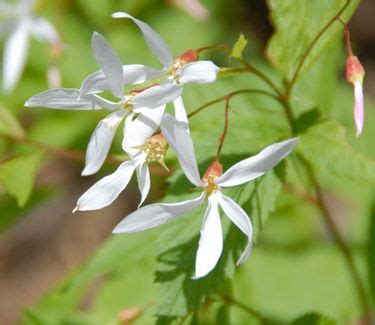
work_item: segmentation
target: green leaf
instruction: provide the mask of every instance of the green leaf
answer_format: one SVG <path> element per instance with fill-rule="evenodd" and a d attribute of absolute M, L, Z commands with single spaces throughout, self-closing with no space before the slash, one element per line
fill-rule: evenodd
<path fill-rule="evenodd" d="M 248 41 L 242 33 L 241 33 L 238 39 L 234 45 L 232 49 L 232 51 L 230 55 L 235 58 L 242 58 L 244 50 L 247 45 Z"/>
<path fill-rule="evenodd" d="M 271 39 L 267 50 L 268 56 L 273 64 L 280 70 L 285 78 L 289 81 L 291 80 L 306 51 L 315 37 L 322 29 L 337 13 L 343 6 L 346 0 L 321 0 L 317 1 L 307 0 L 268 0 L 268 4 L 271 12 L 271 19 L 274 25 L 276 32 Z M 316 44 L 302 67 L 301 73 L 315 61 L 332 41 L 336 37 L 342 33 L 342 27 L 340 23 L 336 22 L 328 29 Z M 359 2 L 358 0 L 351 3 L 342 16 L 343 20 L 348 20 L 353 13 Z"/>
<path fill-rule="evenodd" d="M 324 316 L 318 313 L 309 313 L 297 318 L 297 319 L 292 322 L 293 325 L 334 325 L 338 323 L 334 320 L 326 316 Z"/>
<path fill-rule="evenodd" d="M 41 162 L 42 154 L 41 152 L 37 152 L 29 155 L 24 156 L 20 156 L 5 162 L 0 165 L 0 181 L 5 187 L 9 193 L 11 195 L 15 197 L 19 206 L 23 206 L 27 201 L 32 191 L 35 177 Z"/>
<path fill-rule="evenodd" d="M 22 127 L 14 115 L 8 110 L 4 107 L 0 105 L 0 133 L 2 133 L 8 135 L 19 137 L 23 137 L 24 135 L 24 131 Z"/>
<path fill-rule="evenodd" d="M 346 131 L 344 127 L 336 121 L 331 120 L 327 120 L 309 129 L 306 133 L 301 136 L 301 141 L 297 147 L 306 159 L 311 162 L 315 168 L 340 177 L 346 177 L 358 181 L 366 182 L 372 184 L 375 182 L 375 162 L 372 160 L 355 151 L 346 141 Z"/>
<path fill-rule="evenodd" d="M 368 234 L 368 273 L 370 288 L 371 293 L 373 298 L 375 299 L 375 198 L 374 200 L 370 217 L 370 226 Z"/>

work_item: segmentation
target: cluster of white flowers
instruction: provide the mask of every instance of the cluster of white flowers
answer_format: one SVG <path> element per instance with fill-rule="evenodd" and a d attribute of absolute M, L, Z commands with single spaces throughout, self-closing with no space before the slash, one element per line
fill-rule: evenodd
<path fill-rule="evenodd" d="M 25 65 L 29 44 L 29 40 L 30 36 L 53 45 L 60 44 L 59 36 L 56 30 L 50 22 L 43 18 L 34 15 L 33 10 L 36 0 L 20 0 L 15 4 L 9 1 L 4 0 L 0 0 L 0 37 L 4 37 L 4 35 L 8 35 L 5 42 L 3 57 L 3 89 L 7 92 L 12 91 L 20 78 Z"/>
<path fill-rule="evenodd" d="M 114 112 L 100 122 L 94 132 L 89 143 L 86 156 L 86 164 L 82 174 L 89 175 L 98 171 L 104 163 L 116 131 L 122 120 L 125 120 L 122 147 L 131 159 L 122 163 L 115 172 L 101 179 L 79 198 L 75 211 L 100 209 L 112 203 L 125 188 L 135 171 L 141 196 L 140 206 L 147 197 L 150 187 L 150 177 L 148 163 L 157 162 L 164 164 L 164 157 L 169 146 L 173 149 L 186 176 L 195 187 L 199 188 L 203 191 L 197 198 L 184 202 L 168 204 L 153 204 L 142 207 L 128 216 L 116 226 L 113 233 L 129 233 L 149 229 L 160 225 L 199 206 L 208 200 L 208 206 L 204 217 L 197 254 L 194 278 L 200 278 L 209 273 L 216 265 L 222 252 L 223 240 L 219 207 L 240 230 L 248 237 L 248 245 L 237 263 L 242 263 L 250 252 L 252 240 L 252 227 L 250 219 L 239 205 L 222 193 L 222 188 L 240 185 L 261 176 L 276 165 L 291 152 L 298 139 L 292 139 L 270 145 L 256 155 L 239 162 L 223 173 L 220 163 L 215 160 L 201 179 L 199 172 L 189 129 L 188 120 L 182 99 L 183 85 L 187 83 L 210 83 L 215 81 L 219 68 L 210 61 L 199 61 L 197 52 L 191 50 L 174 60 L 168 47 L 158 34 L 147 24 L 123 12 L 113 14 L 113 18 L 129 18 L 139 27 L 148 46 L 163 66 L 159 71 L 143 65 L 123 65 L 110 44 L 98 33 L 93 33 L 92 44 L 93 54 L 101 70 L 90 75 L 84 80 L 80 89 L 69 89 L 63 88 L 48 90 L 29 99 L 25 105 L 29 107 L 45 107 L 55 109 L 80 110 L 93 110 L 106 109 Z M 145 83 L 157 79 L 158 83 L 146 88 L 128 93 L 124 92 L 125 86 Z M 98 94 L 108 90 L 119 100 L 115 102 L 106 99 Z M 166 103 L 173 103 L 175 110 L 175 116 L 165 113 Z"/>

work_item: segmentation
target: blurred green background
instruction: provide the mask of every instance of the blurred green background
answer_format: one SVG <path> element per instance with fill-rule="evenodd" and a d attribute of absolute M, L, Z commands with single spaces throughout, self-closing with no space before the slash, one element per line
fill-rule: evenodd
<path fill-rule="evenodd" d="M 155 239 L 162 230 L 167 240 L 177 235 L 173 228 L 157 229 L 137 235 L 112 237 L 111 232 L 115 224 L 136 207 L 139 199 L 134 181 L 112 206 L 99 211 L 75 214 L 70 213 L 78 197 L 98 179 L 115 169 L 108 164 L 96 176 L 80 177 L 83 161 L 66 159 L 47 153 L 36 163 L 25 161 L 20 168 L 20 175 L 36 175 L 35 184 L 27 204 L 20 207 L 4 188 L 0 188 L 0 324 L 18 324 L 22 319 L 25 324 L 117 324 L 122 311 L 135 307 L 144 310 L 136 324 L 152 324 L 161 285 L 153 283 L 157 256 L 164 242 L 155 243 Z M 139 63 L 159 67 L 143 40 L 142 35 L 131 21 L 110 19 L 111 12 L 125 11 L 150 24 L 168 43 L 175 57 L 189 49 L 218 44 L 233 45 L 241 31 L 250 40 L 244 57 L 280 83 L 279 76 L 265 58 L 265 48 L 273 31 L 266 2 L 261 0 L 206 0 L 201 2 L 205 8 L 197 11 L 183 7 L 190 1 L 168 0 L 92 0 L 42 1 L 39 13 L 53 22 L 64 42 L 63 53 L 55 63 L 50 59 L 47 44 L 32 40 L 27 65 L 19 85 L 11 94 L 0 94 L 0 106 L 18 118 L 30 138 L 51 146 L 84 152 L 92 131 L 105 112 L 72 112 L 22 108 L 24 103 L 30 96 L 47 89 L 46 71 L 53 63 L 59 68 L 63 87 L 79 88 L 84 77 L 98 69 L 91 53 L 90 44 L 93 30 L 102 33 L 117 51 L 124 64 Z M 258 239 L 251 257 L 236 273 L 231 290 L 235 297 L 262 313 L 283 320 L 291 320 L 305 313 L 316 311 L 335 319 L 341 324 L 360 319 L 360 306 L 343 259 L 325 228 L 314 203 L 306 197 L 301 185 L 293 188 L 284 185 L 276 201 L 264 199 L 271 214 Z M 297 112 L 301 113 L 319 104 L 325 114 L 343 124 L 347 130 L 346 139 L 355 149 L 371 159 L 375 159 L 374 141 L 375 103 L 371 98 L 375 93 L 375 5 L 372 0 L 363 0 L 350 23 L 355 51 L 366 68 L 366 118 L 363 136 L 356 140 L 352 118 L 352 87 L 344 81 L 345 52 L 342 42 L 334 42 L 300 81 L 293 101 Z M 355 178 L 336 178 L 323 170 L 320 177 L 325 187 L 327 204 L 345 238 L 349 243 L 369 289 L 371 277 L 367 274 L 368 246 L 374 202 L 374 184 Z M 242 96 L 233 100 L 230 132 L 224 151 L 228 161 L 255 152 L 276 139 L 287 130 L 279 110 L 271 100 L 257 96 Z M 209 157 L 213 157 L 222 126 L 222 109 L 219 104 L 192 118 L 191 127 L 199 161 L 205 166 Z M 208 101 L 240 88 L 264 87 L 263 83 L 250 74 L 219 79 L 215 84 L 201 86 L 189 85 L 183 94 L 188 112 Z M 199 317 L 202 323 L 219 323 L 230 316 L 229 324 L 255 324 L 259 321 L 238 309 L 231 309 L 227 306 L 208 301 Z M 14 157 L 28 157 L 37 151 L 35 146 L 17 143 L 5 136 L 0 138 L 0 154 L 2 163 Z M 163 196 L 167 187 L 166 173 L 156 173 L 152 178 L 151 202 Z M 212 59 L 219 67 L 233 64 L 222 53 L 208 52 L 201 57 Z M 120 131 L 111 152 L 120 153 Z M 291 179 L 303 179 L 303 175 L 290 175 Z M 200 223 L 199 219 L 194 229 L 198 235 Z M 170 190 L 169 199 L 179 195 Z M 178 180 L 182 174 L 178 173 L 171 180 Z M 213 308 L 215 312 L 205 312 L 205 308 Z M 175 163 L 171 154 L 169 164 Z"/>

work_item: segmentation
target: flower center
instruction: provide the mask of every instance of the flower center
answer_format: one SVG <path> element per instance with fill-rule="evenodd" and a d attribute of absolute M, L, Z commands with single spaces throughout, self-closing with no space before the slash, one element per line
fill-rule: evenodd
<path fill-rule="evenodd" d="M 162 164 L 163 166 L 164 162 L 164 158 L 168 149 L 168 144 L 162 135 L 163 134 L 157 134 L 149 138 L 149 139 L 146 144 L 147 162 L 158 162 Z"/>
<path fill-rule="evenodd" d="M 219 187 L 214 181 L 217 177 L 221 176 L 223 173 L 222 165 L 217 161 L 214 161 L 209 167 L 206 172 L 202 178 L 202 181 L 206 182 L 207 184 L 204 189 L 207 195 L 209 197 L 212 193 L 216 193 Z"/>

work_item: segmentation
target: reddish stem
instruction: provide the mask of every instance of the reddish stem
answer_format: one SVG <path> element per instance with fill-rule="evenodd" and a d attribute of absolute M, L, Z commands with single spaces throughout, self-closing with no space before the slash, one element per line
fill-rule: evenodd
<path fill-rule="evenodd" d="M 220 157 L 223 146 L 227 133 L 228 129 L 229 111 L 230 105 L 229 107 L 230 96 L 226 96 L 225 115 L 225 119 L 223 132 L 219 139 L 219 145 L 215 161 L 219 162 Z"/>

